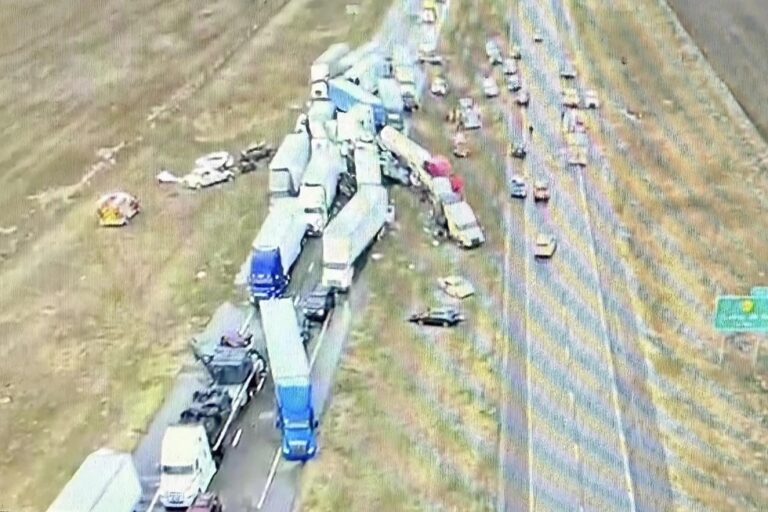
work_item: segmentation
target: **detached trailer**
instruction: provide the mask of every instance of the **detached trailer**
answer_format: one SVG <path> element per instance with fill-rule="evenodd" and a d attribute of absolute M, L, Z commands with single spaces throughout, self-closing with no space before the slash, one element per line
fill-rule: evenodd
<path fill-rule="evenodd" d="M 277 203 L 269 212 L 259 232 L 252 245 L 252 250 L 248 280 L 250 295 L 252 302 L 268 299 L 282 295 L 288 286 L 290 279 L 290 270 L 298 259 L 304 244 L 307 226 L 297 198 L 286 198 Z"/>
<path fill-rule="evenodd" d="M 47 510 L 47 512 L 134 512 L 141 498 L 142 491 L 139 477 L 130 454 L 117 452 L 106 448 L 102 448 L 90 454 L 84 461 Z"/>
<path fill-rule="evenodd" d="M 298 195 L 302 178 L 310 157 L 310 145 L 309 134 L 305 132 L 287 134 L 271 161 L 269 165 L 269 192 L 270 198 L 278 198 Z"/>
<path fill-rule="evenodd" d="M 311 98 L 327 98 L 327 81 L 332 78 L 340 75 L 351 67 L 344 59 L 350 52 L 350 47 L 344 43 L 334 43 L 322 54 L 314 61 L 310 68 Z"/>
<path fill-rule="evenodd" d="M 362 252 L 371 245 L 386 223 L 388 208 L 388 196 L 385 188 L 375 185 L 365 185 L 360 187 L 354 196 L 328 226 L 323 236 L 323 256 L 322 285 L 342 291 L 348 290 L 352 283 L 355 262 Z"/>
<path fill-rule="evenodd" d="M 283 457 L 288 460 L 306 461 L 314 457 L 317 451 L 317 442 L 315 432 L 318 424 L 312 403 L 312 389 L 309 363 L 303 341 L 293 300 L 288 298 L 260 301 L 261 320 L 265 338 L 270 369 L 274 383 L 276 407 L 276 427 L 281 429 L 282 435 L 281 445 Z"/>

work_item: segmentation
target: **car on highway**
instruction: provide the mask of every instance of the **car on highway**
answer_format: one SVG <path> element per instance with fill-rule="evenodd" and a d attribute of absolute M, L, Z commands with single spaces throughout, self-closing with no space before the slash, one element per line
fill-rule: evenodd
<path fill-rule="evenodd" d="M 514 142 L 510 143 L 509 153 L 512 157 L 520 159 L 524 159 L 527 155 L 527 151 L 526 147 L 524 143 Z"/>
<path fill-rule="evenodd" d="M 557 247 L 557 242 L 554 236 L 551 234 L 539 233 L 535 241 L 534 250 L 534 257 L 537 259 L 548 259 L 552 257 Z"/>
<path fill-rule="evenodd" d="M 516 60 L 512 58 L 505 58 L 502 64 L 502 71 L 504 75 L 514 75 L 518 73 L 518 69 Z"/>
<path fill-rule="evenodd" d="M 498 45 L 494 40 L 491 39 L 486 42 L 485 48 L 485 52 L 488 59 L 489 64 L 494 65 L 501 64 L 503 60 L 501 51 Z"/>
<path fill-rule="evenodd" d="M 545 180 L 535 180 L 533 187 L 533 191 L 534 201 L 537 202 L 543 201 L 544 203 L 550 199 L 550 190 L 548 182 Z"/>
<path fill-rule="evenodd" d="M 562 104 L 567 107 L 578 108 L 580 100 L 578 92 L 575 88 L 567 88 L 562 91 Z"/>
<path fill-rule="evenodd" d="M 517 104 L 523 106 L 527 106 L 530 100 L 530 96 L 526 88 L 521 88 L 517 93 L 515 100 Z"/>
<path fill-rule="evenodd" d="M 514 44 L 511 49 L 510 54 L 510 55 L 513 59 L 520 60 L 521 58 L 521 49 L 519 45 L 518 44 Z"/>
<path fill-rule="evenodd" d="M 199 167 L 181 178 L 181 183 L 188 188 L 195 189 L 199 189 L 215 185 L 221 183 L 235 180 L 235 174 L 228 169 L 221 170 L 205 167 Z"/>
<path fill-rule="evenodd" d="M 586 90 L 584 96 L 584 104 L 585 108 L 590 109 L 599 109 L 599 101 L 595 90 Z"/>
<path fill-rule="evenodd" d="M 509 91 L 514 92 L 519 91 L 522 87 L 520 76 L 516 74 L 506 76 L 506 86 Z"/>
<path fill-rule="evenodd" d="M 302 298 L 299 303 L 299 308 L 308 320 L 316 322 L 324 322 L 330 312 L 335 306 L 335 295 L 330 287 L 323 286 L 322 284 L 317 284 L 310 292 L 310 293 Z"/>
<path fill-rule="evenodd" d="M 574 65 L 572 60 L 566 59 L 561 63 L 560 72 L 560 77 L 566 79 L 572 79 L 576 78 L 577 73 Z"/>
<path fill-rule="evenodd" d="M 187 512 L 224 512 L 224 508 L 222 503 L 218 496 L 212 493 L 204 493 L 197 496 L 191 506 L 187 510 Z"/>
<path fill-rule="evenodd" d="M 442 76 L 438 76 L 432 79 L 430 86 L 430 91 L 433 95 L 441 97 L 447 95 L 448 91 L 448 84 L 446 79 Z"/>
<path fill-rule="evenodd" d="M 409 316 L 408 321 L 420 325 L 426 325 L 447 327 L 456 325 L 465 320 L 465 316 L 461 312 L 454 308 L 448 307 L 440 307 L 438 308 L 431 308 L 425 311 L 413 314 Z"/>
<path fill-rule="evenodd" d="M 480 129 L 482 125 L 480 113 L 471 97 L 464 97 L 459 99 L 459 114 L 458 122 L 459 128 L 469 130 L 476 129 Z"/>
<path fill-rule="evenodd" d="M 534 42 L 539 43 L 543 42 L 543 34 L 539 31 L 538 30 L 534 32 L 533 39 Z"/>
<path fill-rule="evenodd" d="M 510 189 L 511 187 L 511 197 L 524 199 L 527 195 L 527 186 L 524 179 L 521 175 L 514 175 L 511 180 Z"/>
<path fill-rule="evenodd" d="M 497 83 L 494 77 L 489 75 L 483 81 L 483 91 L 486 98 L 490 98 L 495 97 L 499 95 L 499 88 Z"/>

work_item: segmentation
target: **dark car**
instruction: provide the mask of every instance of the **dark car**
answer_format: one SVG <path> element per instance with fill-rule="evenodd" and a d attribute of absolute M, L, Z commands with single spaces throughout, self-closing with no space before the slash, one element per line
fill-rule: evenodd
<path fill-rule="evenodd" d="M 219 497 L 212 493 L 205 493 L 197 496 L 195 500 L 187 511 L 189 512 L 225 512 Z"/>
<path fill-rule="evenodd" d="M 453 308 L 431 308 L 429 310 L 411 315 L 408 320 L 413 323 L 421 325 L 443 326 L 442 327 L 454 326 L 465 320 L 464 314 Z"/>
<path fill-rule="evenodd" d="M 319 284 L 307 295 L 301 299 L 299 307 L 306 318 L 312 321 L 320 322 L 324 322 L 329 313 L 335 306 L 335 296 L 332 289 L 328 287 Z"/>

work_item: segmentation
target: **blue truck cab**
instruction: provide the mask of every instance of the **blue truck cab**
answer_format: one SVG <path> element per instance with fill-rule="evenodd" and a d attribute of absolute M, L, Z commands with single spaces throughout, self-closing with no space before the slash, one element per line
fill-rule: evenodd
<path fill-rule="evenodd" d="M 356 84 L 344 79 L 333 79 L 328 82 L 328 96 L 338 111 L 347 112 L 353 107 L 359 104 L 368 105 L 372 108 L 374 116 L 374 120 L 377 130 L 381 129 L 387 123 L 387 110 L 380 98 Z"/>
<path fill-rule="evenodd" d="M 318 425 L 313 404 L 312 387 L 310 367 L 295 307 L 292 299 L 287 297 L 259 302 L 262 326 L 264 332 L 270 369 L 274 384 L 276 415 L 275 426 L 282 431 L 282 455 L 287 460 L 304 462 L 313 458 L 318 451 L 316 431 Z"/>

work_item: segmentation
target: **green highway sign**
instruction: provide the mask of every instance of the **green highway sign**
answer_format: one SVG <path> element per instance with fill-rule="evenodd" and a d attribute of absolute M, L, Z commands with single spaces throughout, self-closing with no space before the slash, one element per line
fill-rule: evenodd
<path fill-rule="evenodd" d="M 757 286 L 752 288 L 750 294 L 754 297 L 764 297 L 768 296 L 768 286 Z"/>
<path fill-rule="evenodd" d="M 768 296 L 754 295 L 750 296 L 719 296 L 717 299 L 715 317 L 715 329 L 724 332 L 768 332 Z"/>

